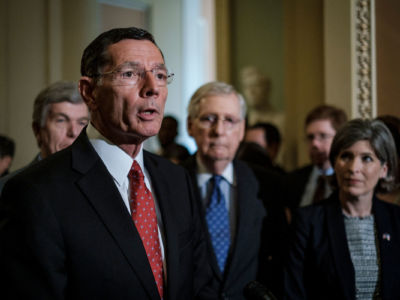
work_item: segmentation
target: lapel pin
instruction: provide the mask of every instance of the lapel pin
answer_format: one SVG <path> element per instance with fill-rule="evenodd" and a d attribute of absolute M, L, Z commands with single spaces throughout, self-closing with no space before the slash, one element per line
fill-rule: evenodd
<path fill-rule="evenodd" d="M 385 240 L 390 241 L 391 237 L 389 233 L 384 233 L 382 236 L 383 240 Z"/>

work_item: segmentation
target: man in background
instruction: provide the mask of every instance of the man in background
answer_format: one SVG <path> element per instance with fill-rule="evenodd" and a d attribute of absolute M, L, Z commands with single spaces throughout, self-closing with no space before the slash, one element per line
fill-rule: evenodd
<path fill-rule="evenodd" d="M 310 111 L 305 120 L 305 135 L 311 164 L 293 171 L 288 176 L 287 188 L 288 194 L 287 202 L 289 206 L 292 210 L 300 206 L 305 206 L 314 203 L 316 203 L 329 196 L 332 191 L 327 181 L 327 177 L 333 174 L 333 169 L 330 163 L 329 158 L 330 148 L 334 137 L 339 128 L 347 121 L 347 116 L 343 110 L 329 105 L 321 105 Z"/>
<path fill-rule="evenodd" d="M 181 145 L 176 142 L 176 138 L 178 134 L 178 123 L 177 119 L 172 116 L 164 116 L 160 130 L 158 134 L 158 138 L 161 147 L 160 151 L 160 155 L 168 159 L 177 164 L 179 164 L 186 160 L 190 155 L 188 151 L 185 147 Z"/>
<path fill-rule="evenodd" d="M 8 174 L 14 155 L 15 151 L 15 144 L 13 140 L 5 136 L 1 135 L 0 136 L 0 177 L 2 177 Z"/>
<path fill-rule="evenodd" d="M 263 206 L 263 202 L 259 197 L 259 185 L 253 172 L 244 162 L 234 159 L 238 147 L 244 135 L 245 125 L 246 106 L 243 99 L 232 86 L 221 82 L 210 82 L 200 87 L 192 96 L 188 108 L 188 118 L 187 122 L 188 132 L 195 140 L 198 150 L 189 160 L 185 162 L 185 167 L 189 170 L 202 217 L 204 229 L 207 235 L 208 249 L 208 260 L 211 264 L 214 278 L 214 282 L 212 299 L 244 299 L 243 289 L 250 281 L 259 279 L 258 271 L 261 264 L 259 258 L 267 260 L 268 254 L 261 249 L 261 239 L 268 236 L 262 236 L 265 217 L 265 210 Z"/>
<path fill-rule="evenodd" d="M 281 142 L 282 142 L 280 133 L 277 127 L 271 123 L 267 122 L 259 122 L 247 128 L 245 134 L 244 138 L 244 142 L 251 143 L 255 143 L 262 147 L 262 148 L 267 154 L 270 161 L 268 165 L 266 162 L 265 167 L 270 169 L 283 175 L 286 173 L 283 168 L 276 163 L 277 158 L 281 147 Z"/>
<path fill-rule="evenodd" d="M 77 83 L 66 81 L 59 81 L 48 86 L 39 93 L 34 102 L 32 124 L 33 132 L 39 148 L 39 152 L 33 160 L 28 166 L 33 164 L 71 145 L 79 135 L 81 131 L 89 122 L 89 114 L 88 109 L 79 92 Z M 0 180 L 0 195 L 6 182 L 25 168 L 26 166 L 21 169 L 17 170 Z"/>

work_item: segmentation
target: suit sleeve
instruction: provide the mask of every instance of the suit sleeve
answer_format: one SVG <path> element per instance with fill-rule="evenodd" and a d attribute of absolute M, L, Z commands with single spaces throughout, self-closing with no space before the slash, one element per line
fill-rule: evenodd
<path fill-rule="evenodd" d="M 5 299 L 64 299 L 64 293 L 67 282 L 65 266 L 65 252 L 60 228 L 49 202 L 43 201 L 38 190 L 34 187 L 17 180 L 12 179 L 6 185 L 1 198 L 0 219 L 0 265 L 2 293 L 6 295 Z"/>
<path fill-rule="evenodd" d="M 307 299 L 307 296 L 304 282 L 305 282 L 308 246 L 310 237 L 310 231 L 309 216 L 306 214 L 304 209 L 299 209 L 294 222 L 293 227 L 292 238 L 288 258 L 284 272 L 284 299 Z"/>

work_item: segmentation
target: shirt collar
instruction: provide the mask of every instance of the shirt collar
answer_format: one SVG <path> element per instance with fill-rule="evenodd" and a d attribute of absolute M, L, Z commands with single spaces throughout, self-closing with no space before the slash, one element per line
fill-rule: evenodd
<path fill-rule="evenodd" d="M 143 148 L 141 145 L 140 151 L 134 159 L 131 157 L 124 151 L 105 137 L 90 123 L 89 124 L 86 131 L 91 143 L 102 160 L 108 170 L 119 185 L 126 179 L 128 175 L 134 160 L 136 160 L 140 166 L 144 172 L 143 152 Z"/>
<path fill-rule="evenodd" d="M 198 182 L 199 186 L 202 186 L 207 183 L 214 174 L 210 173 L 202 162 L 198 154 L 196 156 L 196 160 L 198 168 L 197 179 L 198 177 Z M 235 185 L 233 167 L 233 165 L 231 161 L 224 170 L 221 175 L 230 185 Z"/>
<path fill-rule="evenodd" d="M 326 170 L 321 169 L 316 166 L 313 167 L 315 168 L 313 169 L 318 170 L 318 175 L 322 175 L 327 176 L 333 175 L 334 171 L 335 170 L 331 167 Z"/>

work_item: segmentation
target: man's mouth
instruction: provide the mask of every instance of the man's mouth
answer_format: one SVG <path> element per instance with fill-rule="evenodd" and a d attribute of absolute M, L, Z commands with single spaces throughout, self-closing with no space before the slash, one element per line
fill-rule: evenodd
<path fill-rule="evenodd" d="M 157 110 L 149 108 L 150 109 L 141 110 L 138 115 L 139 115 L 140 118 L 144 120 L 152 120 L 154 116 L 158 114 Z"/>

